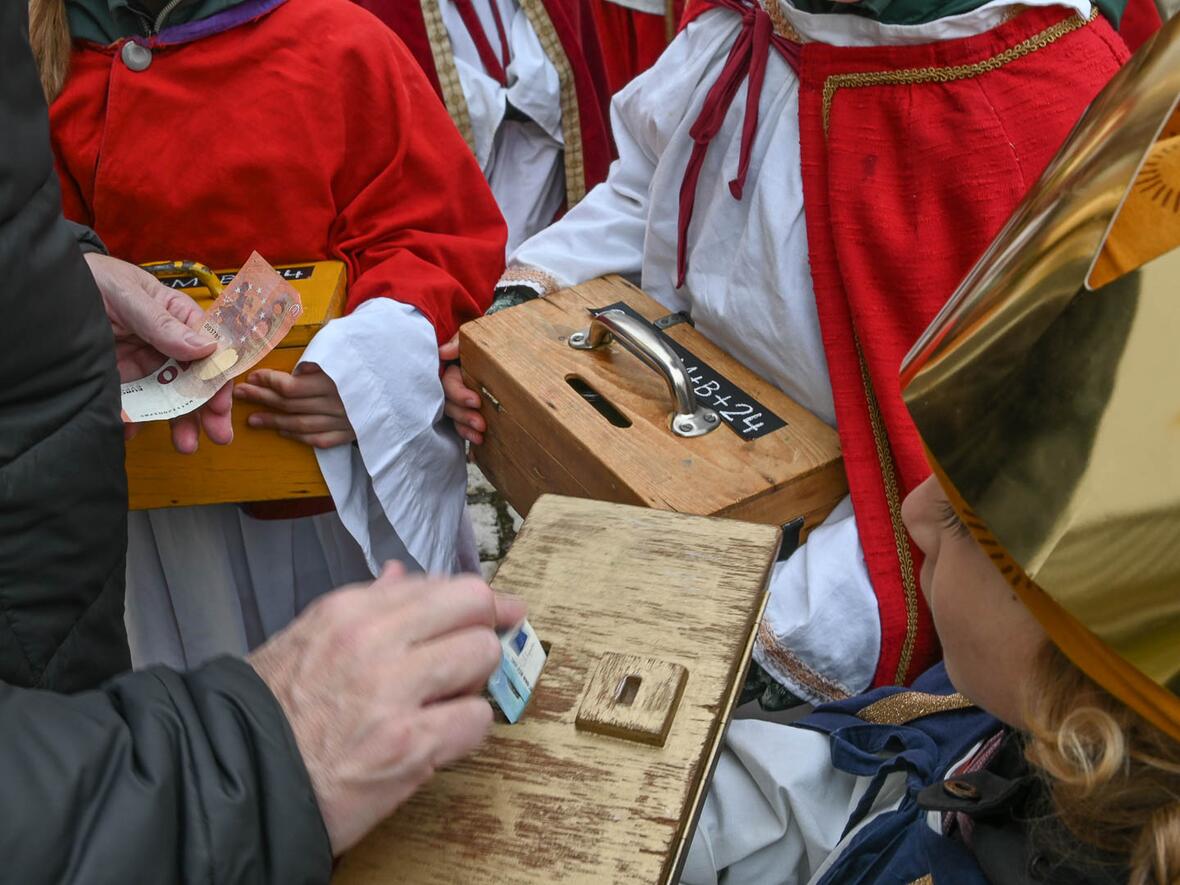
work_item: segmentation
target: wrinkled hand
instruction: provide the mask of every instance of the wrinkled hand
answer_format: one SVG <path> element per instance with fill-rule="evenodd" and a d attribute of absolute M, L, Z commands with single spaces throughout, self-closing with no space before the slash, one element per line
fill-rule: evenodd
<path fill-rule="evenodd" d="M 245 382 L 236 386 L 234 394 L 236 398 L 262 406 L 270 411 L 256 411 L 246 420 L 250 427 L 275 429 L 281 436 L 318 448 L 325 449 L 352 442 L 356 437 L 335 384 L 315 363 L 301 363 L 293 373 L 264 369 L 251 372 Z"/>
<path fill-rule="evenodd" d="M 204 315 L 199 306 L 184 293 L 170 288 L 136 265 L 108 256 L 92 253 L 85 256 L 102 298 L 116 341 L 116 360 L 122 382 L 144 377 L 159 368 L 169 357 L 185 362 L 203 358 L 215 350 L 215 342 L 199 330 Z M 191 453 L 197 451 L 201 427 L 215 444 L 228 444 L 233 438 L 230 385 L 226 384 L 209 402 L 195 412 L 173 420 L 171 424 L 173 445 L 181 453 Z M 124 433 L 129 440 L 138 430 L 137 425 L 127 424 Z"/>
<path fill-rule="evenodd" d="M 481 400 L 477 393 L 469 389 L 463 382 L 461 371 L 458 365 L 449 365 L 445 370 L 442 377 L 445 401 L 444 412 L 453 421 L 460 436 L 474 445 L 482 445 L 487 425 L 479 411 Z M 440 347 L 439 352 L 440 364 L 459 359 L 459 341 L 457 333 L 450 341 Z"/>
<path fill-rule="evenodd" d="M 275 694 L 290 723 L 310 777 L 335 855 L 347 849 L 423 785 L 435 770 L 475 750 L 492 723 L 492 710 L 480 693 L 500 660 L 500 645 L 493 627 L 511 628 L 526 616 L 522 600 L 496 594 L 479 578 L 406 578 L 400 565 L 390 565 L 372 585 L 347 587 L 320 598 L 298 620 L 251 655 L 249 661 Z"/>

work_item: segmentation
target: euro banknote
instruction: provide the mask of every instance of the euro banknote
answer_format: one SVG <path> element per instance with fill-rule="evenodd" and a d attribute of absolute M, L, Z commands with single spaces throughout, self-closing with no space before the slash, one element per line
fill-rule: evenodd
<path fill-rule="evenodd" d="M 171 358 L 150 375 L 121 385 L 123 421 L 137 423 L 172 419 L 193 411 L 208 401 L 227 382 L 252 368 L 284 338 L 303 310 L 297 290 L 255 252 L 206 312 L 202 330 L 216 342 L 216 350 L 207 357 L 186 364 Z"/>

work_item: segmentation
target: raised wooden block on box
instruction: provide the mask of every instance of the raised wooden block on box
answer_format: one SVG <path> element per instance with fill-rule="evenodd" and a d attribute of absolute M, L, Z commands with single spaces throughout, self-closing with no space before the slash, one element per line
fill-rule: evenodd
<path fill-rule="evenodd" d="M 147 423 L 127 445 L 126 466 L 131 510 L 206 504 L 301 499 L 329 495 L 312 448 L 301 443 L 280 437 L 275 431 L 248 427 L 246 418 L 259 407 L 235 401 L 233 412 L 234 440 L 229 446 L 217 446 L 204 439 L 195 455 L 181 455 L 172 448 L 169 424 L 162 422 Z M 299 290 L 304 312 L 282 342 L 256 366 L 291 371 L 314 334 L 343 310 L 346 286 L 346 269 L 342 262 L 325 261 L 275 267 Z M 207 308 L 212 299 L 195 278 L 163 277 L 164 281 L 181 288 Z M 226 284 L 234 271 L 217 272 Z"/>
<path fill-rule="evenodd" d="M 525 514 L 540 494 L 553 493 L 781 525 L 803 516 L 807 530 L 822 519 L 847 492 L 837 432 L 703 337 L 690 325 L 618 276 L 592 281 L 466 324 L 461 331 L 462 366 L 470 387 L 483 395 L 487 442 L 474 450 L 478 465 L 515 508 Z M 690 417 L 673 419 L 673 384 L 650 365 L 661 360 L 637 356 L 643 348 L 617 335 L 593 349 L 577 349 L 569 344 L 590 327 L 594 312 L 610 307 L 630 315 L 629 324 L 671 350 L 686 370 L 685 382 L 700 410 L 695 428 Z M 785 347 L 791 330 L 783 330 Z"/>
<path fill-rule="evenodd" d="M 334 880 L 341 885 L 376 885 L 380 883 L 666 883 L 678 875 L 730 713 L 743 680 L 781 532 L 775 527 L 548 495 L 537 501 L 494 581 L 495 588 L 525 597 L 538 638 L 549 645 L 549 658 L 525 716 L 516 726 L 497 722 L 484 746 L 472 757 L 438 773 L 424 789 L 343 858 Z M 607 735 L 585 728 L 587 711 L 594 720 L 608 720 Z M 643 707 L 632 721 L 609 711 Z M 650 739 L 654 731 L 666 732 L 662 745 Z M 644 699 L 651 688 L 665 700 Z"/>

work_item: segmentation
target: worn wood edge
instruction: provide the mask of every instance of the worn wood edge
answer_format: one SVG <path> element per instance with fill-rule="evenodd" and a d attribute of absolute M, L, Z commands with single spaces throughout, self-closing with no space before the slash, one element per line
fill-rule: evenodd
<path fill-rule="evenodd" d="M 708 789 L 713 778 L 727 732 L 751 662 L 759 625 L 762 621 L 769 601 L 769 591 L 767 586 L 750 628 L 750 633 L 728 695 L 725 700 L 725 712 L 718 716 L 715 734 L 705 762 L 701 767 L 701 774 L 688 812 L 684 817 L 685 824 L 678 838 L 678 848 L 668 864 L 664 881 L 665 885 L 673 885 L 678 882 L 691 845 L 691 837 L 695 833 Z M 766 567 L 764 581 L 768 585 L 771 571 L 775 561 L 772 556 Z M 781 544 L 781 529 L 778 537 Z"/>
<path fill-rule="evenodd" d="M 773 523 L 781 525 L 801 516 L 805 522 L 803 533 L 808 533 L 823 522 L 834 508 L 848 493 L 847 477 L 842 456 L 835 461 L 821 465 L 795 477 L 788 483 L 781 483 L 758 494 L 723 509 L 712 515 L 744 521 L 763 523 L 768 518 L 759 511 L 778 509 L 774 499 L 794 490 L 794 497 L 799 503 L 797 511 L 787 518 Z M 798 487 L 802 485 L 807 485 L 801 495 Z"/>

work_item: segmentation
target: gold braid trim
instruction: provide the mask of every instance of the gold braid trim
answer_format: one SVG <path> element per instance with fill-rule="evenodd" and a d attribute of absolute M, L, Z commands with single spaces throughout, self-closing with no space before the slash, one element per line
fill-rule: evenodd
<path fill-rule="evenodd" d="M 906 614 L 906 630 L 895 678 L 896 684 L 904 684 L 911 663 L 918 630 L 918 593 L 911 548 L 901 512 L 902 499 L 900 493 L 895 462 L 859 337 L 854 333 L 858 361 L 878 459 L 881 470 L 900 569 Z"/>
<path fill-rule="evenodd" d="M 758 0 L 759 4 L 767 14 L 771 20 L 774 32 L 779 36 L 796 43 L 801 44 L 805 41 L 783 11 L 780 0 Z"/>
<path fill-rule="evenodd" d="M 827 700 L 843 700 L 851 696 L 850 692 L 840 684 L 822 675 L 802 661 L 797 655 L 780 645 L 764 619 L 759 624 L 757 635 L 758 643 L 767 655 L 781 671 L 795 683 L 810 692 L 812 698 L 821 698 Z"/>
<path fill-rule="evenodd" d="M 574 76 L 571 65 L 542 0 L 519 0 L 520 8 L 524 11 L 539 39 L 546 54 L 558 73 L 561 91 L 562 128 L 564 143 L 564 158 L 567 208 L 571 208 L 586 195 L 585 170 L 580 113 Z"/>
<path fill-rule="evenodd" d="M 996 55 L 972 64 L 945 67 L 931 66 L 898 70 L 840 74 L 830 76 L 825 80 L 822 95 L 822 116 L 825 135 L 828 131 L 833 101 L 838 89 L 890 85 L 909 85 L 931 82 L 950 82 L 975 77 L 995 70 L 1046 47 L 1068 34 L 1086 25 L 1097 17 L 1098 10 L 1096 6 L 1087 20 L 1076 14 L 1036 34 Z"/>
<path fill-rule="evenodd" d="M 442 15 L 439 0 L 419 0 L 445 107 L 474 155 L 476 149 L 470 114 L 454 60 L 453 49 Z"/>
<path fill-rule="evenodd" d="M 908 884 L 910 885 L 934 885 L 934 881 L 931 874 L 926 875 Z"/>
<path fill-rule="evenodd" d="M 914 691 L 907 691 L 888 696 L 865 707 L 856 714 L 858 718 L 870 723 L 888 725 L 903 725 L 920 718 L 939 713 L 965 709 L 975 706 L 971 700 L 958 693 L 947 695 L 937 695 Z"/>

